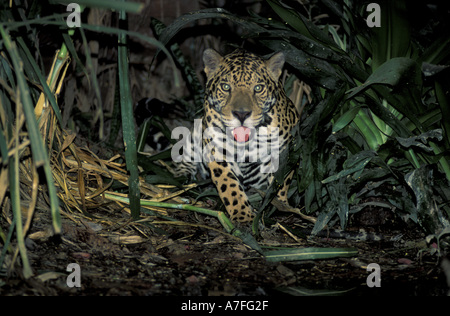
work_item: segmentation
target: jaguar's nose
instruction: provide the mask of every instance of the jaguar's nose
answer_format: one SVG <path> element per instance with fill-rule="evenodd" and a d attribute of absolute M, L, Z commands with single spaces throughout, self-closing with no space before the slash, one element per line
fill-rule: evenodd
<path fill-rule="evenodd" d="M 250 111 L 232 111 L 232 114 L 237 118 L 238 118 L 242 125 L 243 125 L 245 120 L 250 116 L 252 112 Z"/>

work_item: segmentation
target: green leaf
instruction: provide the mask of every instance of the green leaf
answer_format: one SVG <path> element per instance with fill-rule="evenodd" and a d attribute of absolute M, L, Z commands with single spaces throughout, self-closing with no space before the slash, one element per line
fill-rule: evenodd
<path fill-rule="evenodd" d="M 410 137 L 409 138 L 395 137 L 401 146 L 408 148 L 414 146 L 414 147 L 418 147 L 428 152 L 434 151 L 432 147 L 426 145 L 430 138 L 432 139 L 436 139 L 439 141 L 441 141 L 443 137 L 442 134 L 442 130 L 440 129 L 435 129 L 419 135 Z"/>
<path fill-rule="evenodd" d="M 354 119 L 354 124 L 367 143 L 369 148 L 373 150 L 377 150 L 384 142 L 383 138 L 380 131 L 373 121 L 364 109 L 361 109 L 358 114 Z"/>
<path fill-rule="evenodd" d="M 343 290 L 321 289 L 310 289 L 303 287 L 298 286 L 292 287 L 293 286 L 289 287 L 285 287 L 277 288 L 275 289 L 279 291 L 293 296 L 340 296 L 345 295 L 354 290 L 356 288 L 352 288 Z"/>
<path fill-rule="evenodd" d="M 438 38 L 428 47 L 426 49 L 422 55 L 418 59 L 418 63 L 422 65 L 422 62 L 432 64 L 440 64 L 449 57 L 450 53 L 450 39 L 447 34 L 443 34 Z"/>
<path fill-rule="evenodd" d="M 414 192 L 416 200 L 416 206 L 418 214 L 418 219 L 421 226 L 430 234 L 437 234 L 441 229 L 450 225 L 449 221 L 444 217 L 436 202 L 433 192 L 433 171 L 429 165 L 415 170 L 405 175 L 405 180 Z"/>
<path fill-rule="evenodd" d="M 32 276 L 32 272 L 30 264 L 28 259 L 27 252 L 25 245 L 25 237 L 23 232 L 22 219 L 22 215 L 20 201 L 20 187 L 19 160 L 19 155 L 17 150 L 14 155 L 10 158 L 10 162 L 8 166 L 10 187 L 10 191 L 12 208 L 14 217 L 14 221 L 16 225 L 16 231 L 18 246 L 19 251 L 21 256 L 23 267 L 23 274 L 26 279 Z M 16 143 L 19 140 L 17 134 Z"/>
<path fill-rule="evenodd" d="M 349 90 L 345 93 L 347 93 L 346 99 L 350 99 L 356 95 L 367 89 L 372 85 L 377 84 L 388 85 L 392 87 L 396 86 L 401 83 L 405 83 L 410 81 L 412 72 L 417 73 L 417 63 L 413 60 L 409 58 L 401 57 L 397 57 L 387 61 L 375 70 L 364 83 L 359 86 Z M 414 73 L 414 78 L 416 75 Z"/>
<path fill-rule="evenodd" d="M 56 102 L 55 95 L 51 91 L 48 85 L 46 80 L 42 74 L 43 70 L 41 71 L 35 61 L 24 41 L 22 37 L 17 37 L 17 41 L 26 56 L 31 69 L 27 72 L 32 74 L 37 77 L 44 91 L 46 97 L 49 101 L 52 107 L 56 117 L 60 125 L 62 123 L 62 119 L 60 110 Z"/>
<path fill-rule="evenodd" d="M 172 177 L 168 175 L 161 175 L 155 174 L 157 175 L 149 175 L 145 177 L 145 183 L 150 184 L 167 184 L 174 185 L 178 187 L 181 187 L 180 183 Z M 161 168 L 160 165 L 159 168 Z"/>
<path fill-rule="evenodd" d="M 130 208 L 133 219 L 138 219 L 140 216 L 140 192 L 139 175 L 137 159 L 137 154 L 135 128 L 134 121 L 133 108 L 128 70 L 128 65 L 127 39 L 125 33 L 120 33 L 118 43 L 119 43 L 118 52 L 118 65 L 121 109 L 122 121 L 123 137 L 125 148 L 125 154 L 127 170 L 131 173 L 128 179 L 130 204 Z M 126 15 L 124 11 L 120 11 L 119 19 L 126 22 Z"/>
<path fill-rule="evenodd" d="M 76 3 L 81 6 L 88 7 L 94 7 L 106 9 L 114 11 L 123 11 L 133 13 L 140 13 L 144 8 L 144 3 L 140 3 L 124 1 L 120 0 L 77 0 Z M 50 0 L 49 3 L 60 4 L 65 4 L 63 3 L 69 4 L 75 2 L 71 0 Z"/>
<path fill-rule="evenodd" d="M 307 19 L 301 14 L 293 9 L 276 0 L 267 0 L 267 1 L 274 11 L 287 23 L 291 26 L 298 32 L 303 35 L 309 38 L 323 43 L 330 47 L 334 47 L 338 52 L 340 49 L 328 36 L 328 34 L 319 29 L 316 25 Z"/>
<path fill-rule="evenodd" d="M 1 161 L 0 159 L 1 164 L 6 165 L 8 162 L 8 147 L 6 139 L 4 133 L 5 129 L 3 128 L 2 128 L 2 132 L 0 132 L 0 151 Z M 1 124 L 0 123 L 0 127 L 3 127 Z M 3 97 L 1 96 L 0 96 L 1 99 Z"/>
<path fill-rule="evenodd" d="M 274 250 L 264 251 L 264 255 L 267 261 L 272 262 L 299 261 L 306 260 L 310 260 L 327 259 L 341 257 L 352 257 L 358 255 L 358 250 L 355 248 L 297 248 L 293 249 Z"/>
<path fill-rule="evenodd" d="M 303 75 L 319 84 L 323 87 L 330 90 L 336 90 L 341 87 L 343 75 L 327 61 L 312 56 L 302 50 L 297 48 L 293 45 L 283 40 L 269 39 L 259 39 L 260 42 L 274 51 L 282 51 L 285 56 L 286 62 L 298 70 Z"/>
<path fill-rule="evenodd" d="M 174 21 L 163 30 L 160 36 L 160 41 L 165 45 L 185 26 L 195 21 L 203 19 L 210 19 L 212 18 L 229 20 L 234 23 L 241 27 L 245 34 L 251 34 L 265 31 L 264 28 L 252 22 L 243 19 L 223 9 L 219 8 L 212 9 L 205 9 L 192 12 L 183 15 L 174 20 Z"/>
<path fill-rule="evenodd" d="M 329 222 L 336 214 L 338 210 L 336 204 L 332 201 L 328 200 L 326 204 L 320 208 L 320 211 L 313 229 L 311 232 L 311 235 L 315 236 L 318 232 L 322 231 Z"/>
<path fill-rule="evenodd" d="M 450 85 L 450 70 L 448 69 L 439 75 L 435 82 L 435 88 L 436 98 L 439 104 L 439 107 L 442 113 L 442 117 L 447 119 L 441 119 L 441 123 L 444 129 L 444 133 L 447 145 L 450 147 L 450 97 L 448 92 Z"/>
<path fill-rule="evenodd" d="M 322 59 L 328 61 L 340 61 L 344 58 L 348 59 L 348 57 L 344 51 L 337 51 L 316 40 L 311 39 L 301 34 L 291 30 L 281 30 L 276 29 L 272 30 L 266 30 L 265 32 L 252 34 L 247 37 L 251 38 L 260 39 L 264 38 L 271 39 L 281 39 L 290 43 L 302 52 L 306 52 L 310 57 L 314 57 Z"/>
<path fill-rule="evenodd" d="M 352 122 L 357 114 L 361 108 L 361 105 L 356 105 L 358 106 L 353 107 L 345 113 L 338 118 L 333 125 L 332 130 L 333 133 L 336 133 L 340 131 Z"/>
<path fill-rule="evenodd" d="M 27 84 L 23 71 L 23 65 L 15 42 L 12 42 L 10 36 L 1 23 L 0 26 L 0 34 L 3 39 L 4 44 L 10 56 L 17 81 L 17 85 L 20 91 L 20 101 L 22 104 L 32 151 L 33 161 L 36 168 L 43 167 L 45 177 L 49 194 L 53 228 L 55 233 L 58 234 L 61 232 L 61 223 L 59 209 L 59 200 L 57 196 L 56 190 L 49 161 L 49 157 L 40 132 L 35 115 L 33 106 L 30 94 L 30 90 Z"/>
<path fill-rule="evenodd" d="M 326 188 L 329 194 L 330 202 L 333 203 L 335 210 L 338 215 L 340 219 L 340 225 L 342 229 L 345 229 L 348 221 L 349 207 L 348 191 L 348 187 L 346 184 L 344 179 L 340 179 L 340 181 L 333 183 L 328 184 Z M 317 231 L 315 225 L 314 229 L 314 235 Z"/>
<path fill-rule="evenodd" d="M 381 11 L 381 27 L 374 27 L 369 30 L 373 33 L 370 38 L 372 45 L 372 70 L 376 71 L 380 66 L 391 59 L 398 57 L 409 56 L 408 52 L 411 48 L 411 34 L 406 5 L 407 0 L 398 0 L 394 1 L 386 0 L 380 0 L 376 2 L 380 5 Z"/>
<path fill-rule="evenodd" d="M 365 167 L 376 155 L 375 151 L 368 150 L 370 151 L 364 151 L 360 152 L 349 158 L 345 161 L 343 167 L 344 169 L 338 173 L 325 179 L 321 181 L 324 184 L 326 184 L 347 176 L 351 174 L 356 173 L 360 174 L 360 173 Z"/>

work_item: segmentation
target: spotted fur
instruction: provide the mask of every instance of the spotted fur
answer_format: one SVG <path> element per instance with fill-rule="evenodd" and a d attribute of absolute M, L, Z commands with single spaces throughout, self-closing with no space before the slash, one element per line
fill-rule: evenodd
<path fill-rule="evenodd" d="M 251 221 L 255 214 L 245 192 L 250 188 L 263 188 L 268 186 L 273 178 L 273 172 L 279 164 L 277 152 L 281 153 L 287 146 L 291 136 L 291 131 L 298 121 L 298 114 L 296 108 L 286 95 L 279 81 L 284 63 L 284 53 L 277 53 L 267 60 L 243 50 L 237 50 L 223 57 L 213 49 L 206 49 L 203 56 L 207 78 L 204 106 L 205 113 L 202 119 L 202 135 L 194 132 L 193 144 L 203 144 L 203 161 L 197 164 L 186 161 L 179 164 L 176 170 L 177 175 L 195 174 L 199 171 L 204 177 L 210 175 L 232 220 L 243 222 Z M 244 127 L 251 131 L 248 139 L 240 141 L 232 134 Z M 287 203 L 287 191 L 292 174 L 285 182 L 278 194 L 280 200 Z M 265 143 L 267 156 L 257 154 Z M 227 140 L 233 147 L 225 146 Z M 263 134 L 257 134 L 258 131 L 268 131 Z"/>

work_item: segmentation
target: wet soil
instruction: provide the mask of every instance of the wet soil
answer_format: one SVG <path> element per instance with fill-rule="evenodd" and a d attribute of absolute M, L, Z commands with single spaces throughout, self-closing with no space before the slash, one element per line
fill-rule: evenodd
<path fill-rule="evenodd" d="M 63 216 L 63 234 L 58 237 L 50 237 L 48 226 L 36 226 L 27 241 L 28 254 L 34 274 L 30 279 L 23 279 L 19 258 L 13 269 L 2 271 L 0 278 L 0 295 L 92 295 L 189 296 L 228 296 L 337 295 L 446 295 L 448 290 L 445 276 L 440 267 L 440 260 L 433 252 L 434 244 L 426 245 L 424 236 L 417 227 L 403 225 L 402 230 L 384 229 L 384 241 L 359 241 L 318 237 L 295 240 L 278 226 L 266 227 L 257 241 L 263 246 L 304 247 L 357 247 L 358 253 L 357 257 L 312 261 L 269 263 L 258 253 L 247 246 L 239 239 L 225 233 L 216 219 L 206 216 L 197 216 L 183 211 L 176 215 L 185 221 L 178 225 L 161 223 L 151 228 L 143 224 L 134 226 L 134 234 L 128 230 L 121 234 L 121 226 L 114 231 L 105 229 L 100 222 L 84 220 L 76 221 Z M 367 280 L 372 271 L 367 271 L 368 263 L 377 263 L 380 267 L 381 287 L 369 287 Z M 74 270 L 67 268 L 70 263 L 78 263 L 81 272 L 80 287 L 68 287 L 68 281 L 74 280 L 70 275 Z M 283 226 L 310 226 L 291 216 L 274 217 Z"/>

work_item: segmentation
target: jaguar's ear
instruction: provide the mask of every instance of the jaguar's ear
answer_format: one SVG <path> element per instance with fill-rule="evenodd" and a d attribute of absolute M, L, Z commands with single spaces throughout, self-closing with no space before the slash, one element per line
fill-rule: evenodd
<path fill-rule="evenodd" d="M 203 58 L 204 66 L 205 66 L 204 70 L 207 76 L 207 78 L 209 78 L 218 70 L 223 59 L 223 58 L 219 53 L 212 49 L 206 49 L 203 54 Z"/>
<path fill-rule="evenodd" d="M 269 73 L 275 82 L 278 82 L 280 76 L 282 72 L 282 71 L 285 61 L 284 53 L 283 52 L 279 52 L 275 54 L 269 59 L 265 61 L 266 65 L 266 66 L 269 72 Z"/>

